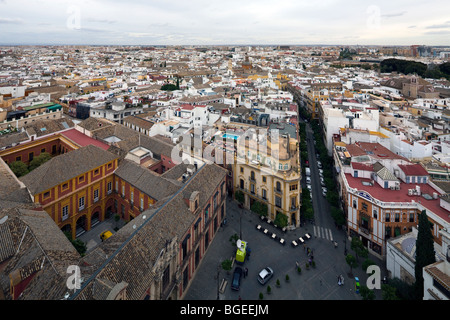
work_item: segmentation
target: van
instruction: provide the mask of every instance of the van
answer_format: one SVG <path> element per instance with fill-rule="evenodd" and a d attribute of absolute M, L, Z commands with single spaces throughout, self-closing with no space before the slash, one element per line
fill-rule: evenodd
<path fill-rule="evenodd" d="M 101 240 L 104 241 L 110 237 L 112 236 L 112 232 L 107 230 L 107 231 L 102 232 L 100 235 Z"/>

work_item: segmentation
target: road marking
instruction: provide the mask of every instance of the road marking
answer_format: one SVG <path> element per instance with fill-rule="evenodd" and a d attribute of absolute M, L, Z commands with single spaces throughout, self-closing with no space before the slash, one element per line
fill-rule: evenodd
<path fill-rule="evenodd" d="M 331 229 L 329 229 L 331 241 L 333 241 L 333 239 Z"/>
<path fill-rule="evenodd" d="M 314 236 L 317 237 L 316 226 L 312 227 L 314 228 Z"/>

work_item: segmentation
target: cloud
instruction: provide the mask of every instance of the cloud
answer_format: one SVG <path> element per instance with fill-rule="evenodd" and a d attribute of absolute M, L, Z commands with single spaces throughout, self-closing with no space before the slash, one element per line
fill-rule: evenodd
<path fill-rule="evenodd" d="M 91 17 L 86 19 L 87 22 L 101 23 L 108 24 L 114 24 L 118 22 L 115 20 L 103 19 L 93 18 Z"/>
<path fill-rule="evenodd" d="M 439 24 L 427 26 L 424 28 L 429 29 L 443 29 L 450 28 L 450 21 L 448 21 L 442 24 Z"/>
<path fill-rule="evenodd" d="M 0 23 L 3 24 L 23 24 L 24 22 L 24 20 L 20 18 L 0 18 Z"/>
<path fill-rule="evenodd" d="M 389 18 L 398 17 L 402 16 L 407 13 L 407 11 L 403 11 L 401 12 L 388 14 L 384 14 L 380 16 L 384 18 Z"/>

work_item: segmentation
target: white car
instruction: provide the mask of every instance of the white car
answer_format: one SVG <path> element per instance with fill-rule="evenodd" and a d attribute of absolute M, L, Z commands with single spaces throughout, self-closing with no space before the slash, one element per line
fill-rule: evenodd
<path fill-rule="evenodd" d="M 307 189 L 311 192 L 312 189 L 310 184 L 307 184 Z"/>
<path fill-rule="evenodd" d="M 311 184 L 311 178 L 310 177 L 306 177 L 306 182 L 307 184 Z"/>
<path fill-rule="evenodd" d="M 260 271 L 260 272 L 258 275 L 258 281 L 263 285 L 267 283 L 273 275 L 274 273 L 272 269 L 269 267 L 267 267 Z"/>

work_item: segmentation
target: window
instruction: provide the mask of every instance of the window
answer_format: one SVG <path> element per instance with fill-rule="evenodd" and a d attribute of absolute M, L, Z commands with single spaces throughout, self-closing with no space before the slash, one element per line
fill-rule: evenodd
<path fill-rule="evenodd" d="M 409 222 L 414 222 L 414 213 L 410 213 L 409 216 Z"/>
<path fill-rule="evenodd" d="M 108 163 L 107 168 L 110 169 L 112 168 L 112 163 Z"/>
<path fill-rule="evenodd" d="M 240 179 L 240 188 L 243 189 L 244 189 L 244 180 L 242 179 Z"/>
<path fill-rule="evenodd" d="M 31 162 L 34 158 L 34 152 L 30 152 L 32 153 L 29 153 L 29 161 Z"/>
<path fill-rule="evenodd" d="M 408 175 L 406 178 L 406 183 L 410 183 L 410 178 Z"/>
<path fill-rule="evenodd" d="M 267 200 L 267 191 L 264 189 L 262 189 L 262 198 L 265 200 Z"/>
<path fill-rule="evenodd" d="M 16 161 L 21 161 L 21 156 L 17 156 L 15 160 Z"/>
<path fill-rule="evenodd" d="M 279 170 L 283 170 L 283 166 L 280 162 L 279 166 Z"/>
<path fill-rule="evenodd" d="M 99 169 L 95 169 L 97 170 L 94 170 L 94 176 L 99 174 Z"/>
<path fill-rule="evenodd" d="M 384 183 L 384 187 L 385 189 L 389 188 L 388 181 L 385 181 Z"/>
<path fill-rule="evenodd" d="M 378 213 L 376 209 L 373 210 L 373 215 L 374 219 L 377 219 L 377 215 Z"/>
<path fill-rule="evenodd" d="M 296 207 L 297 199 L 296 197 L 292 197 L 291 200 L 291 209 L 295 209 Z"/>
<path fill-rule="evenodd" d="M 134 193 L 135 192 L 131 191 L 130 199 L 130 203 L 133 204 L 134 202 Z"/>
<path fill-rule="evenodd" d="M 255 181 L 255 175 L 254 171 L 251 171 L 251 180 Z"/>
<path fill-rule="evenodd" d="M 395 222 L 400 222 L 400 214 L 399 213 L 395 213 Z"/>
<path fill-rule="evenodd" d="M 251 193 L 254 194 L 255 194 L 255 185 L 253 184 L 251 184 Z"/>
<path fill-rule="evenodd" d="M 284 165 L 284 170 L 288 170 L 289 169 L 289 165 L 287 164 Z"/>
<path fill-rule="evenodd" d="M 66 190 L 68 187 L 68 183 L 64 183 L 62 186 L 62 190 Z"/>
<path fill-rule="evenodd" d="M 241 173 L 245 172 L 244 171 L 243 167 L 241 167 L 240 170 Z"/>
<path fill-rule="evenodd" d="M 280 208 L 282 207 L 282 199 L 280 197 L 276 196 L 275 197 L 275 205 Z"/>
<path fill-rule="evenodd" d="M 84 197 L 80 197 L 79 200 L 79 210 L 83 210 L 85 207 L 85 197 L 83 196 Z"/>
<path fill-rule="evenodd" d="M 69 216 L 69 206 L 67 205 L 65 206 L 63 206 L 62 209 L 62 221 L 66 220 Z"/>
<path fill-rule="evenodd" d="M 210 205 L 208 205 L 205 210 L 204 215 L 205 224 L 207 223 L 209 216 L 209 211 Z"/>
<path fill-rule="evenodd" d="M 386 213 L 385 216 L 385 222 L 390 222 L 390 213 Z"/>
<path fill-rule="evenodd" d="M 122 185 L 122 196 L 125 197 L 125 185 Z"/>
<path fill-rule="evenodd" d="M 353 208 L 355 208 L 356 210 L 357 206 L 357 201 L 355 200 L 353 200 Z"/>
<path fill-rule="evenodd" d="M 107 192 L 109 195 L 112 191 L 112 182 L 111 181 L 107 183 Z"/>
<path fill-rule="evenodd" d="M 99 199 L 99 189 L 95 189 L 94 192 L 94 202 L 97 202 Z"/>
<path fill-rule="evenodd" d="M 290 191 L 294 191 L 298 189 L 298 184 L 294 184 L 290 185 Z"/>
<path fill-rule="evenodd" d="M 266 177 L 262 177 L 262 180 L 265 184 L 266 181 Z"/>
<path fill-rule="evenodd" d="M 280 182 L 276 182 L 276 190 L 279 192 L 281 192 L 281 183 Z"/>
<path fill-rule="evenodd" d="M 356 169 L 354 172 L 354 177 L 357 178 L 358 176 L 358 172 Z"/>
<path fill-rule="evenodd" d="M 144 199 L 142 198 L 140 198 L 140 207 L 142 211 L 144 207 Z"/>
<path fill-rule="evenodd" d="M 45 147 L 44 149 L 43 147 L 41 150 L 41 153 L 45 153 L 46 151 Z"/>
<path fill-rule="evenodd" d="M 49 197 L 50 197 L 50 192 L 48 191 L 49 192 L 45 192 L 43 196 L 44 200 L 45 199 Z"/>
<path fill-rule="evenodd" d="M 83 183 L 85 179 L 85 177 L 84 176 L 80 176 L 78 180 L 79 183 Z"/>

